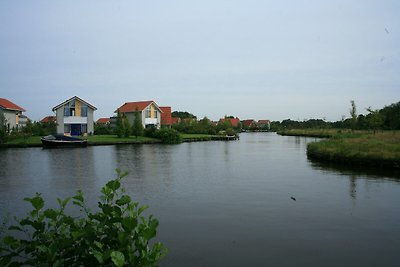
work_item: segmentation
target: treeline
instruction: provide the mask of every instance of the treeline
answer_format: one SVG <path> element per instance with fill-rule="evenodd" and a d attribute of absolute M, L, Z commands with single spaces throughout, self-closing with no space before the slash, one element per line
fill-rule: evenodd
<path fill-rule="evenodd" d="M 365 110 L 369 113 L 365 115 L 361 114 L 357 115 L 354 102 L 352 102 L 352 108 L 350 112 L 351 117 L 334 122 L 330 122 L 320 119 L 313 119 L 302 121 L 296 121 L 289 119 L 284 120 L 280 122 L 276 121 L 271 122 L 271 130 L 277 131 L 285 129 L 289 129 L 326 128 L 348 129 L 359 130 L 400 130 L 400 102 L 389 105 L 379 110 L 374 110 L 370 108 Z"/>
<path fill-rule="evenodd" d="M 220 134 L 235 135 L 240 129 L 240 125 L 234 128 L 229 120 L 225 120 L 218 123 L 214 123 L 206 117 L 203 118 L 199 120 L 193 119 L 187 119 L 180 122 L 172 125 L 172 128 L 176 130 L 181 133 L 194 134 L 208 134 L 213 135 Z"/>

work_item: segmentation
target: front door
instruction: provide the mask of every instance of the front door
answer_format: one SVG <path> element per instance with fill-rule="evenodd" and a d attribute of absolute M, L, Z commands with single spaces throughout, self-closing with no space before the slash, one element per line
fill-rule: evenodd
<path fill-rule="evenodd" d="M 76 136 L 81 135 L 81 125 L 79 124 L 71 124 L 71 134 L 72 136 Z"/>

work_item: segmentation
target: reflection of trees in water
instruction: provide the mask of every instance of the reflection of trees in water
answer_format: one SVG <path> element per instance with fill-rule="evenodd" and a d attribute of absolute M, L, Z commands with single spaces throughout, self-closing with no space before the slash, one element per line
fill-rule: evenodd
<path fill-rule="evenodd" d="M 356 199 L 357 193 L 357 186 L 358 180 L 362 179 L 366 181 L 380 182 L 389 181 L 400 183 L 400 170 L 390 170 L 384 169 L 374 168 L 363 166 L 364 167 L 357 166 L 357 167 L 325 162 L 320 162 L 310 160 L 312 169 L 321 170 L 325 172 L 329 172 L 335 174 L 339 174 L 344 177 L 348 176 L 349 180 L 349 194 L 352 199 Z"/>
<path fill-rule="evenodd" d="M 357 181 L 357 177 L 354 175 L 352 175 L 348 178 L 350 178 L 350 194 L 351 198 L 355 199 L 356 197 Z"/>

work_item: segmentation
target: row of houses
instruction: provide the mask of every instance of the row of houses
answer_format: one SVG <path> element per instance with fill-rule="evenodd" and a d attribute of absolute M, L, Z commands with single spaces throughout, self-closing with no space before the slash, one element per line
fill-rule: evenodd
<path fill-rule="evenodd" d="M 75 96 L 53 107 L 52 110 L 55 114 L 54 116 L 47 116 L 40 121 L 43 123 L 54 122 L 56 125 L 57 133 L 67 135 L 84 135 L 94 133 L 94 113 L 97 109 L 95 106 L 76 96 Z M 180 118 L 172 118 L 172 108 L 169 106 L 160 106 L 153 100 L 149 101 L 127 102 L 116 109 L 113 113 L 123 113 L 133 126 L 136 114 L 139 114 L 144 128 L 152 128 L 171 127 L 172 124 L 180 122 Z M 26 125 L 28 118 L 22 113 L 27 110 L 4 98 L 0 98 L 0 115 L 4 115 L 6 127 L 9 133 L 13 129 L 18 130 Z M 241 124 L 244 129 L 263 128 L 271 123 L 269 120 L 261 120 L 257 122 L 253 120 L 247 120 L 241 121 L 237 118 L 224 118 L 219 121 L 220 123 L 228 119 L 234 128 Z M 99 118 L 96 123 L 101 124 L 109 124 L 112 128 L 116 127 L 117 120 L 117 116 L 113 116 L 109 118 Z"/>
<path fill-rule="evenodd" d="M 84 135 L 94 133 L 94 113 L 97 109 L 95 106 L 76 96 L 75 96 L 53 107 L 52 110 L 56 116 L 47 116 L 41 120 L 42 123 L 55 122 L 58 134 L 71 135 Z M 141 101 L 139 102 L 127 102 L 115 110 L 115 113 L 124 113 L 131 124 L 133 124 L 135 118 L 135 114 L 140 114 L 144 129 L 149 127 L 158 128 L 162 126 L 170 127 L 172 123 L 171 107 L 167 106 L 159 106 L 153 101 Z M 7 131 L 18 130 L 26 125 L 28 118 L 23 113 L 27 110 L 4 98 L 0 98 L 0 115 L 4 115 Z M 116 126 L 117 117 L 115 116 L 107 119 L 103 118 L 98 121 L 108 121 L 112 126 Z"/>

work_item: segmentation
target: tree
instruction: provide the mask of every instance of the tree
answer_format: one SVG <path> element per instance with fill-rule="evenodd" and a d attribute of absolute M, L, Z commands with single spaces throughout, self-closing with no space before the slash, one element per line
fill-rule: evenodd
<path fill-rule="evenodd" d="M 5 117 L 3 113 L 0 113 L 0 144 L 5 143 L 7 140 L 7 135 L 6 122 Z"/>
<path fill-rule="evenodd" d="M 382 126 L 384 121 L 382 116 L 379 110 L 374 110 L 370 107 L 366 109 L 369 113 L 366 117 L 369 127 L 373 129 L 374 133 L 375 134 L 378 129 Z"/>
<path fill-rule="evenodd" d="M 117 118 L 116 133 L 116 134 L 119 138 L 124 137 L 129 137 L 131 133 L 131 128 L 128 120 L 125 114 L 123 113 L 118 112 Z"/>
<path fill-rule="evenodd" d="M 135 115 L 134 122 L 132 128 L 132 134 L 136 136 L 136 137 L 141 136 L 143 136 L 144 132 L 144 130 L 141 118 L 141 113 L 140 113 L 137 108 L 135 111 Z"/>
<path fill-rule="evenodd" d="M 352 100 L 350 101 L 351 105 L 350 111 L 351 121 L 351 127 L 353 131 L 355 130 L 357 123 L 357 114 L 355 102 L 356 101 Z"/>

